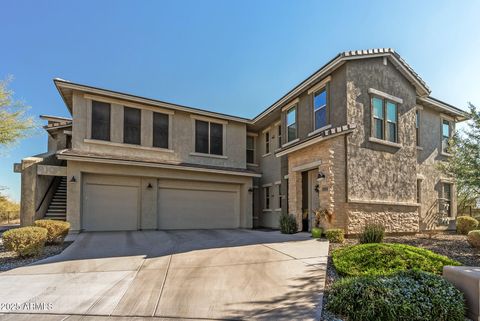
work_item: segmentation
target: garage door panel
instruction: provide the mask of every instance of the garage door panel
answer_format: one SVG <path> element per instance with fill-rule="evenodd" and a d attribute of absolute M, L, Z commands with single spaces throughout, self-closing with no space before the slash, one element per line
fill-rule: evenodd
<path fill-rule="evenodd" d="M 86 183 L 84 193 L 83 224 L 83 229 L 89 231 L 108 231 L 131 230 L 138 230 L 138 225 L 139 201 L 140 191 L 138 186 L 130 186 L 99 184 L 90 184 Z"/>
<path fill-rule="evenodd" d="M 158 198 L 158 224 L 160 229 L 189 229 L 238 228 L 240 224 L 239 217 L 239 191 L 234 189 L 225 191 L 220 189 L 216 185 L 211 185 L 202 189 L 197 189 L 199 186 L 192 182 L 191 184 L 195 185 L 195 189 L 191 188 L 171 188 L 160 187 Z"/>

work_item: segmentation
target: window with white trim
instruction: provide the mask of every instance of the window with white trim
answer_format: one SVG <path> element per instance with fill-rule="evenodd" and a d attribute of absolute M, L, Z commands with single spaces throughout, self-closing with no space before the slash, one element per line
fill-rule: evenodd
<path fill-rule="evenodd" d="M 388 141 L 395 143 L 399 142 L 398 141 L 397 132 L 397 122 L 398 114 L 397 104 L 381 97 L 373 96 L 371 100 L 372 120 L 372 136 L 375 138 Z"/>
<path fill-rule="evenodd" d="M 328 124 L 327 101 L 327 86 L 323 86 L 325 87 L 314 93 L 313 98 L 314 123 L 314 130 L 324 127 Z"/>
<path fill-rule="evenodd" d="M 265 154 L 271 153 L 270 152 L 270 133 L 271 132 L 267 131 L 266 130 L 264 138 L 265 140 Z"/>
<path fill-rule="evenodd" d="M 264 186 L 264 209 L 270 209 L 271 203 L 271 188 L 270 186 L 266 186 L 265 188 Z"/>
<path fill-rule="evenodd" d="M 246 160 L 248 164 L 254 164 L 255 162 L 255 137 L 253 136 L 247 136 L 246 149 Z"/>
<path fill-rule="evenodd" d="M 442 120 L 442 152 L 447 153 L 449 148 L 450 139 L 452 136 L 451 123 L 449 120 L 443 119 Z"/>
<path fill-rule="evenodd" d="M 297 128 L 296 105 L 288 110 L 286 115 L 287 133 L 287 142 L 294 141 L 297 137 Z"/>

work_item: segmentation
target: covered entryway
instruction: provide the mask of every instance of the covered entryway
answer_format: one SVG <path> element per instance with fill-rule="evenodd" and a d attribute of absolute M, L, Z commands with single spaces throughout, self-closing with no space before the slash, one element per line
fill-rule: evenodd
<path fill-rule="evenodd" d="M 226 228 L 240 228 L 240 184 L 230 184 L 206 182 L 181 180 L 159 180 L 157 215 L 158 229 L 203 229 Z"/>
<path fill-rule="evenodd" d="M 86 231 L 114 231 L 137 230 L 139 227 L 140 191 L 140 179 L 133 177 L 98 175 L 86 175 L 84 180 L 82 222 L 82 229 Z"/>

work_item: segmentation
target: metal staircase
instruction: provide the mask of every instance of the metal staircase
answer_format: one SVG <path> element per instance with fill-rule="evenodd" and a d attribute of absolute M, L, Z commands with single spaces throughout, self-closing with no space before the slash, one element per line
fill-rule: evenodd
<path fill-rule="evenodd" d="M 45 219 L 61 220 L 65 221 L 66 217 L 67 193 L 66 177 L 61 177 L 59 183 L 51 201 L 48 207 L 47 211 L 45 215 Z"/>

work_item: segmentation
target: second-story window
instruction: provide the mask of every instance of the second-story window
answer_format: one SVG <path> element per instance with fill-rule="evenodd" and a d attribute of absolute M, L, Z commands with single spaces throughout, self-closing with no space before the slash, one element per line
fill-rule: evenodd
<path fill-rule="evenodd" d="M 281 148 L 282 142 L 282 129 L 281 125 L 278 125 L 277 131 L 278 129 L 277 138 L 277 148 Z"/>
<path fill-rule="evenodd" d="M 442 152 L 447 153 L 448 153 L 449 143 L 450 137 L 451 139 L 451 126 L 450 121 L 444 119 L 443 121 L 442 119 Z"/>
<path fill-rule="evenodd" d="M 296 106 L 291 108 L 287 111 L 286 119 L 287 127 L 287 141 L 289 142 L 297 138 L 296 110 Z"/>
<path fill-rule="evenodd" d="M 223 125 L 221 124 L 205 121 L 199 120 L 195 120 L 195 152 L 209 154 L 219 155 L 223 155 Z"/>
<path fill-rule="evenodd" d="M 91 129 L 91 138 L 94 139 L 110 141 L 110 136 L 110 104 L 96 101 L 92 101 Z"/>
<path fill-rule="evenodd" d="M 265 205 L 264 209 L 270 209 L 271 203 L 270 205 L 271 195 L 271 190 L 270 192 L 271 187 L 268 186 L 264 188 L 265 198 Z"/>
<path fill-rule="evenodd" d="M 327 111 L 327 90 L 326 86 L 314 93 L 313 101 L 314 117 L 314 129 L 318 129 L 326 126 L 328 122 Z"/>
<path fill-rule="evenodd" d="M 246 149 L 246 160 L 248 164 L 254 164 L 255 160 L 255 140 L 254 136 L 247 136 Z"/>
<path fill-rule="evenodd" d="M 381 98 L 377 97 L 372 97 L 372 136 L 378 139 L 385 140 L 396 143 L 398 139 L 397 138 L 397 104 Z"/>
<path fill-rule="evenodd" d="M 268 131 L 266 132 L 265 133 L 265 154 L 271 153 L 270 152 L 270 132 Z"/>
<path fill-rule="evenodd" d="M 136 108 L 124 107 L 124 143 L 129 144 L 135 144 L 140 145 L 141 141 L 141 110 Z"/>
<path fill-rule="evenodd" d="M 416 112 L 416 144 L 417 146 L 421 146 L 420 143 L 420 112 L 418 109 Z"/>
<path fill-rule="evenodd" d="M 155 147 L 169 149 L 169 115 L 161 113 L 153 112 L 153 146 Z"/>

